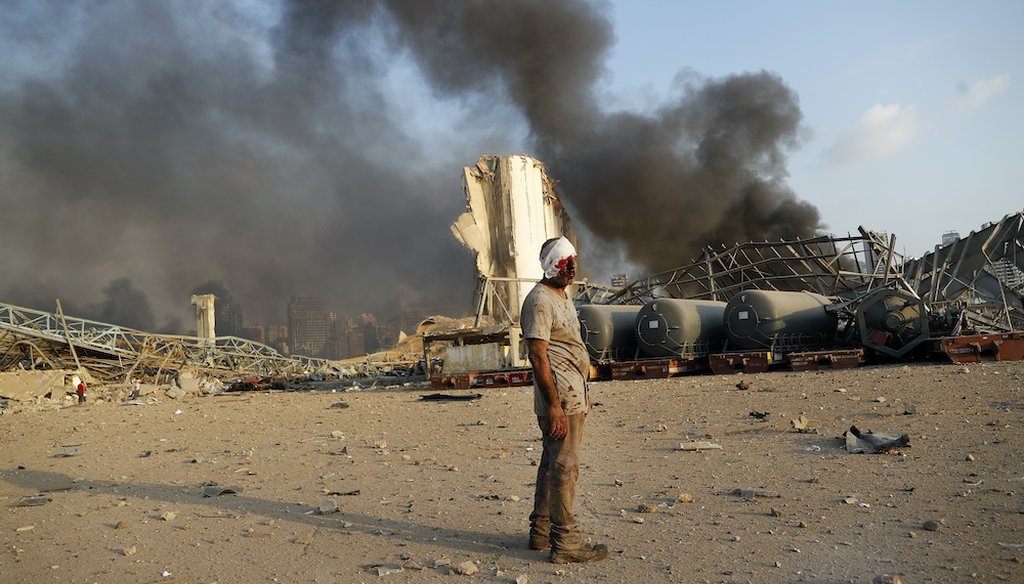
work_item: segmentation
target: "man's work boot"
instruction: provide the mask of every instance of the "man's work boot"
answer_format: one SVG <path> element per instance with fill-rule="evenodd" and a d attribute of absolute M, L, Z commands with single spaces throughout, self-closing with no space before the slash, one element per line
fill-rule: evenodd
<path fill-rule="evenodd" d="M 549 559 L 551 563 L 559 564 L 578 563 L 586 563 L 600 561 L 606 559 L 609 554 L 609 548 L 604 544 L 588 544 L 580 548 L 572 550 L 562 550 L 558 551 L 552 550 Z"/>
<path fill-rule="evenodd" d="M 532 550 L 543 550 L 551 547 L 551 546 L 548 534 L 543 535 L 530 533 L 528 548 Z"/>

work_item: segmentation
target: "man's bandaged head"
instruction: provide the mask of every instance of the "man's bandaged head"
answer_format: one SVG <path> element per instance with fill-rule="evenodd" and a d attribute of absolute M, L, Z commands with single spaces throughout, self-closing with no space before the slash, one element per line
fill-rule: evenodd
<path fill-rule="evenodd" d="M 541 248 L 540 259 L 543 271 L 546 278 L 554 278 L 571 265 L 573 274 L 575 273 L 575 262 L 576 250 L 570 241 L 563 236 L 548 243 Z"/>

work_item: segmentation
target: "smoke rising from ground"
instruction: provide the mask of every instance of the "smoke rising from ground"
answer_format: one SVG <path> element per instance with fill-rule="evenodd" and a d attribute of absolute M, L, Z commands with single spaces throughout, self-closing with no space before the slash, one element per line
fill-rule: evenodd
<path fill-rule="evenodd" d="M 0 47 L 8 56 L 0 73 L 0 222 L 0 301 L 50 309 L 55 295 L 82 307 L 125 302 L 125 311 L 97 313 L 153 326 L 190 315 L 189 292 L 208 280 L 223 281 L 250 320 L 283 322 L 286 302 L 292 294 L 316 294 L 341 312 L 396 312 L 399 299 L 416 306 L 467 305 L 472 289 L 472 261 L 451 237 L 446 226 L 464 209 L 459 170 L 486 153 L 528 152 L 545 161 L 577 217 L 597 238 L 624 246 L 627 256 L 652 271 L 684 264 L 706 243 L 809 234 L 818 224 L 818 213 L 785 186 L 785 154 L 797 144 L 800 116 L 796 97 L 777 76 L 764 72 L 689 82 L 675 101 L 646 114 L 603 111 L 595 96 L 615 36 L 600 8 L 585 2 L 274 2 L 189 3 L 110 2 L 82 6 L 28 1 L 7 6 L 0 21 Z M 412 122 L 418 107 L 443 109 L 442 119 L 463 122 L 424 133 Z M 405 86 L 417 71 L 433 91 L 432 102 L 417 107 Z"/>
<path fill-rule="evenodd" d="M 595 87 L 602 73 L 602 60 L 614 40 L 609 23 L 582 0 L 553 3 L 535 0 L 493 6 L 476 4 L 469 7 L 438 0 L 412 3 L 396 1 L 390 4 L 401 27 L 399 38 L 409 46 L 437 89 L 451 94 L 500 86 L 524 114 L 539 152 L 587 228 L 599 238 L 624 245 L 629 258 L 654 272 L 687 264 L 704 245 L 813 235 L 820 224 L 817 209 L 798 199 L 785 183 L 787 150 L 797 147 L 801 117 L 797 97 L 777 75 L 762 71 L 707 80 L 692 78 L 685 84 L 677 101 L 646 114 L 601 111 Z"/>

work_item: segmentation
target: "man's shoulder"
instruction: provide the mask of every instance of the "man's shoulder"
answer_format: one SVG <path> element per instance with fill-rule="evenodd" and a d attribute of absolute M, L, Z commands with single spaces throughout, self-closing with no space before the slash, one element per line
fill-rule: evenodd
<path fill-rule="evenodd" d="M 538 282 L 530 292 L 526 296 L 524 300 L 524 307 L 528 305 L 532 306 L 548 300 L 548 296 L 546 292 L 547 287 L 543 284 Z"/>

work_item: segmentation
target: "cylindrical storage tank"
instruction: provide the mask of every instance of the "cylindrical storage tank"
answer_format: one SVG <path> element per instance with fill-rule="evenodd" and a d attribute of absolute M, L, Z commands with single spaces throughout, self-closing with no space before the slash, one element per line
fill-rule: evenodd
<path fill-rule="evenodd" d="M 651 357 L 664 357 L 697 356 L 720 350 L 725 340 L 725 332 L 722 319 L 727 303 L 715 301 L 664 298 L 652 301 L 646 304 L 639 312 L 636 319 L 636 336 L 639 347 L 644 354 Z"/>
<path fill-rule="evenodd" d="M 634 323 L 641 306 L 625 305 L 583 305 L 578 310 L 582 339 L 592 359 L 600 361 L 608 359 L 619 360 L 635 359 L 637 346 L 634 331 Z"/>
<path fill-rule="evenodd" d="M 913 294 L 903 290 L 881 289 L 873 292 L 861 300 L 857 307 L 856 317 L 862 345 L 893 357 L 902 357 L 929 338 L 929 322 L 927 309 L 924 302 Z"/>
<path fill-rule="evenodd" d="M 737 294 L 731 298 L 725 311 L 725 323 L 730 350 L 772 350 L 781 351 L 824 347 L 834 339 L 838 318 L 835 313 L 826 312 L 826 307 L 834 303 L 829 297 L 809 292 L 749 290 Z"/>

